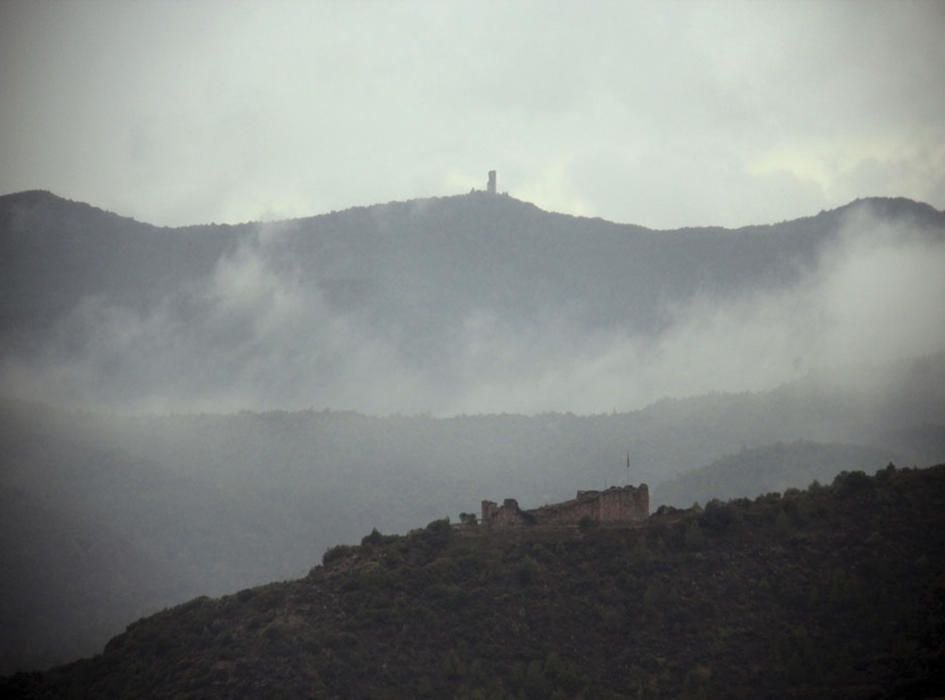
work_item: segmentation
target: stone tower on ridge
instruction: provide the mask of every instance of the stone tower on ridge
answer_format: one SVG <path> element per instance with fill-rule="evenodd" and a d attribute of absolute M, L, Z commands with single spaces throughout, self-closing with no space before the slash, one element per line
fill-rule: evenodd
<path fill-rule="evenodd" d="M 488 177 L 487 192 L 490 194 L 496 194 L 496 171 L 491 169 L 488 173 Z"/>

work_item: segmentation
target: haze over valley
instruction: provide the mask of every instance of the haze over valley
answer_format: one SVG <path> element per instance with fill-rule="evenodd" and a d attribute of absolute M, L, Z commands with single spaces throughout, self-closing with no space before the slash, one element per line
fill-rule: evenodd
<path fill-rule="evenodd" d="M 3 295 L 2 422 L 5 559 L 5 660 L 8 670 L 88 654 L 138 615 L 202 594 L 215 595 L 303 573 L 333 544 L 356 541 L 367 531 L 403 532 L 433 519 L 476 509 L 480 500 L 513 495 L 530 506 L 560 500 L 577 489 L 625 482 L 624 455 L 632 455 L 631 479 L 652 485 L 654 502 L 681 505 L 829 481 L 842 469 L 933 463 L 945 456 L 945 329 L 940 322 L 945 214 L 909 200 L 865 200 L 797 221 L 733 230 L 713 228 L 663 231 L 548 213 L 512 197 L 483 193 L 360 208 L 296 221 L 161 229 L 39 191 L 0 197 Z"/>
<path fill-rule="evenodd" d="M 162 676 L 169 694 L 266 696 L 280 687 L 328 697 L 624 697 L 707 696 L 712 682 L 753 689 L 763 668 L 773 698 L 806 679 L 795 695 L 859 697 L 939 676 L 943 565 L 939 550 L 945 430 L 945 17 L 942 3 L 602 3 L 255 3 L 9 2 L 0 8 L 0 676 L 103 656 L 53 671 L 0 678 L 0 693 L 134 696 Z M 523 536 L 489 530 L 497 513 L 541 526 Z M 632 492 L 633 518 L 603 518 L 605 510 Z M 269 653 L 280 676 L 243 672 Z M 576 518 L 585 497 L 598 504 L 597 519 Z M 473 522 L 484 500 L 497 504 L 484 525 Z"/>

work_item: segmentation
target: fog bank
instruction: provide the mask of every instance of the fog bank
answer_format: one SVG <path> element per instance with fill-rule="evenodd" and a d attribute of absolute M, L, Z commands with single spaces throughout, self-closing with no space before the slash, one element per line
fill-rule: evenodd
<path fill-rule="evenodd" d="M 768 389 L 816 370 L 843 371 L 945 350 L 941 310 L 945 305 L 945 238 L 904 224 L 893 225 L 856 210 L 849 215 L 841 233 L 822 249 L 814 266 L 798 271 L 797 281 L 789 286 L 722 297 L 704 292 L 659 306 L 662 322 L 657 329 L 591 322 L 585 300 L 524 315 L 485 305 L 457 318 L 433 320 L 427 328 L 415 329 L 356 305 L 347 308 L 326 296 L 329 280 L 316 279 L 302 261 L 289 255 L 279 227 L 262 226 L 251 229 L 216 262 L 212 274 L 192 281 L 142 310 L 115 304 L 103 295 L 86 295 L 54 329 L 38 353 L 4 356 L 0 373 L 2 394 L 54 403 L 123 411 L 227 411 L 308 408 L 352 409 L 371 414 L 428 413 L 442 416 L 479 413 L 569 411 L 586 414 L 637 409 L 661 398 Z M 397 279 L 384 308 L 411 311 L 437 297 L 428 279 Z"/>

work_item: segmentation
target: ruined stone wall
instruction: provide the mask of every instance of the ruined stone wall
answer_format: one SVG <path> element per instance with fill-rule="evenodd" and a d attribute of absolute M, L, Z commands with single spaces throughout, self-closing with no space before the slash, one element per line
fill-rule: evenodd
<path fill-rule="evenodd" d="M 638 487 L 613 487 L 603 491 L 579 491 L 575 499 L 556 504 L 547 505 L 533 510 L 521 511 L 515 499 L 505 499 L 501 507 L 490 501 L 482 501 L 482 524 L 489 527 L 502 528 L 514 528 L 528 525 L 551 526 L 563 526 L 576 525 L 585 518 L 602 523 L 619 523 L 645 520 L 649 514 L 649 496 L 647 484 L 643 484 Z"/>
<path fill-rule="evenodd" d="M 498 510 L 492 522 L 493 526 L 498 527 L 519 527 L 527 524 L 525 516 L 520 510 L 503 507 Z"/>
<path fill-rule="evenodd" d="M 483 500 L 481 504 L 481 522 L 488 525 L 494 518 L 498 508 L 496 503 L 488 500 Z"/>
<path fill-rule="evenodd" d="M 544 506 L 528 513 L 534 514 L 537 524 L 560 525 L 577 524 L 585 517 L 597 522 L 628 522 L 642 520 L 649 516 L 649 498 L 647 485 L 636 487 L 614 487 L 602 492 L 598 491 L 579 491 L 576 499 L 557 504 Z"/>
<path fill-rule="evenodd" d="M 533 523 L 535 519 L 521 511 L 515 499 L 505 499 L 501 508 L 491 501 L 482 501 L 482 523 L 487 526 L 501 528 L 518 527 Z"/>
<path fill-rule="evenodd" d="M 533 511 L 537 524 L 560 525 L 577 524 L 584 516 L 596 521 L 599 517 L 599 500 L 595 497 L 577 499 L 541 507 Z"/>
<path fill-rule="evenodd" d="M 635 489 L 631 487 L 610 489 L 600 494 L 600 522 L 614 522 L 637 521 L 646 519 L 649 514 L 649 497 L 647 484 L 643 484 Z"/>

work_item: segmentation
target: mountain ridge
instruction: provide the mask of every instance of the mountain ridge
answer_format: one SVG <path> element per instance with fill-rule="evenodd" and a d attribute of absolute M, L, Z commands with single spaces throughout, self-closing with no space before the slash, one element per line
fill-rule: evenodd
<path fill-rule="evenodd" d="M 699 332 L 708 308 L 741 315 L 744 302 L 764 304 L 780 295 L 801 295 L 817 278 L 829 248 L 843 244 L 847 222 L 876 210 L 878 226 L 906 227 L 935 244 L 945 239 L 945 215 L 905 200 L 869 200 L 794 222 L 735 229 L 707 228 L 665 231 L 546 212 L 529 203 L 485 193 L 375 205 L 282 222 L 159 228 L 35 191 L 0 198 L 0 373 L 43 400 L 57 402 L 57 394 L 72 394 L 102 406 L 126 407 L 137 398 L 156 395 L 161 402 L 200 405 L 234 394 L 253 397 L 245 406 L 288 409 L 312 404 L 311 396 L 328 396 L 318 403 L 376 413 L 387 411 L 451 413 L 519 408 L 488 399 L 491 393 L 508 394 L 509 372 L 535 386 L 575 356 L 652 357 L 652 345 L 676 331 Z M 408 388 L 414 403 L 393 405 L 389 395 L 361 385 L 364 375 L 391 376 Z M 554 387 L 528 412 L 576 407 L 554 398 L 565 391 Z M 209 371 L 196 372 L 208 356 L 216 359 Z M 630 372 L 639 364 L 627 360 L 619 371 Z M 660 397 L 652 394 L 638 400 L 637 406 Z M 472 376 L 488 378 L 485 389 Z M 510 358 L 498 366 L 493 357 Z"/>
<path fill-rule="evenodd" d="M 601 222 L 615 226 L 655 232 L 718 230 L 734 232 L 773 226 L 794 221 L 803 221 L 831 214 L 843 213 L 855 208 L 865 206 L 880 208 L 888 212 L 898 209 L 915 208 L 927 216 L 945 216 L 945 209 L 939 210 L 925 202 L 905 197 L 875 196 L 860 197 L 828 209 L 821 209 L 818 213 L 775 222 L 753 223 L 732 227 L 709 224 L 668 228 L 655 228 L 629 222 L 614 221 L 597 216 L 572 214 L 543 208 L 533 203 L 509 195 L 499 194 L 495 195 L 480 191 L 463 194 L 441 195 L 350 206 L 339 210 L 273 219 L 256 219 L 233 223 L 204 222 L 170 226 L 150 223 L 129 215 L 103 208 L 89 202 L 69 198 L 44 189 L 28 189 L 0 195 L 0 207 L 6 204 L 23 204 L 52 203 L 58 206 L 68 205 L 114 216 L 123 220 L 162 230 L 194 229 L 204 227 L 219 227 L 232 228 L 311 221 L 346 213 L 390 207 L 421 207 L 433 203 L 442 203 L 471 198 L 487 198 L 491 200 L 504 200 L 546 214 L 582 221 Z"/>

